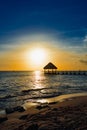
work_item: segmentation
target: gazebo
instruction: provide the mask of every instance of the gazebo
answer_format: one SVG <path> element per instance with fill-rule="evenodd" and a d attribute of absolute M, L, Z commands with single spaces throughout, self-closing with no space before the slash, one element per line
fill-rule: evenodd
<path fill-rule="evenodd" d="M 43 69 L 44 69 L 44 73 L 47 74 L 57 74 L 57 68 L 53 63 L 49 62 Z"/>

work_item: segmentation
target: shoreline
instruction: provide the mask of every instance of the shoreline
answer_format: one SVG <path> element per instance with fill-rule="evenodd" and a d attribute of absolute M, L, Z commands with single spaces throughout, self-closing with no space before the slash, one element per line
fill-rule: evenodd
<path fill-rule="evenodd" d="M 55 102 L 59 103 L 62 102 L 66 100 L 72 100 L 72 98 L 79 97 L 87 96 L 87 93 L 75 93 L 73 94 L 66 94 L 54 97 L 42 99 L 38 99 L 37 102 L 27 102 L 21 106 L 25 107 L 23 108 L 26 110 L 31 107 L 39 105 L 45 105 L 43 104 L 47 105 L 45 104 L 57 103 Z"/>
<path fill-rule="evenodd" d="M 44 102 L 48 102 L 48 103 L 56 101 L 61 101 L 61 100 L 75 97 L 83 96 L 87 96 L 87 93 L 75 93 L 71 94 L 64 94 L 59 96 L 48 98 L 43 99 L 42 104 Z M 38 101 L 40 101 L 39 99 Z M 42 99 L 41 98 L 41 100 L 42 100 Z"/>
<path fill-rule="evenodd" d="M 2 121 L 0 124 L 0 129 L 3 130 L 20 130 L 18 129 L 25 130 L 34 130 L 32 129 L 39 130 L 52 130 L 56 129 L 65 130 L 83 130 L 87 129 L 87 93 L 78 94 L 70 94 L 65 97 L 64 96 L 59 96 L 59 100 L 58 97 L 54 97 L 58 100 L 53 100 L 55 99 L 53 98 L 50 100 L 54 102 L 45 103 L 41 104 L 36 103 L 38 104 L 33 104 L 24 111 L 16 111 L 12 113 L 4 115 L 5 117 L 6 115 L 6 120 Z M 2 118 L 3 120 L 3 117 Z"/>

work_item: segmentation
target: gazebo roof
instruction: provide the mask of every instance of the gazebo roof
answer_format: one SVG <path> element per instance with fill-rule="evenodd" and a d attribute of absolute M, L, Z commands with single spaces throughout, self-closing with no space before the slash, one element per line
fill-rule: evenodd
<path fill-rule="evenodd" d="M 45 69 L 57 69 L 57 68 L 53 63 L 49 62 L 44 68 Z"/>

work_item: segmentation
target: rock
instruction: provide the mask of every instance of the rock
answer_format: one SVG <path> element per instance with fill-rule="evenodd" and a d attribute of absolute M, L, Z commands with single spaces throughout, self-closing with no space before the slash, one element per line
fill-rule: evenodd
<path fill-rule="evenodd" d="M 5 121 L 9 119 L 5 116 L 0 116 L 0 123 L 4 122 Z"/>
<path fill-rule="evenodd" d="M 5 110 L 7 114 L 13 113 L 14 111 L 14 109 L 12 108 L 6 108 Z"/>
<path fill-rule="evenodd" d="M 45 108 L 50 107 L 47 105 L 40 105 L 36 107 L 36 109 L 40 109 L 38 110 Z"/>
<path fill-rule="evenodd" d="M 23 112 L 26 110 L 21 106 L 18 106 L 14 108 L 14 111 Z"/>
<path fill-rule="evenodd" d="M 26 110 L 21 106 L 16 106 L 18 107 L 10 108 L 6 108 L 5 110 L 7 114 L 8 114 L 12 113 L 16 111 L 20 112 L 24 112 Z"/>
<path fill-rule="evenodd" d="M 40 109 L 38 110 L 42 109 L 42 106 L 37 106 L 36 109 Z"/>

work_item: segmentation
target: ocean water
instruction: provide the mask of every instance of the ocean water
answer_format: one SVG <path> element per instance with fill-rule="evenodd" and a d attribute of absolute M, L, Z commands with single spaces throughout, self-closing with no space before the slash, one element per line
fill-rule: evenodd
<path fill-rule="evenodd" d="M 0 109 L 4 109 L 6 108 L 18 106 L 23 104 L 27 102 L 37 102 L 38 99 L 42 99 L 54 97 L 66 94 L 82 93 L 87 92 L 87 75 L 49 75 L 42 73 L 44 72 L 36 71 L 25 71 L 27 72 L 22 71 L 20 72 L 0 72 Z"/>

